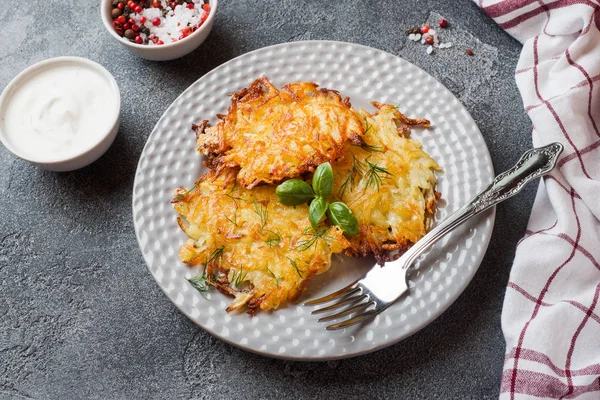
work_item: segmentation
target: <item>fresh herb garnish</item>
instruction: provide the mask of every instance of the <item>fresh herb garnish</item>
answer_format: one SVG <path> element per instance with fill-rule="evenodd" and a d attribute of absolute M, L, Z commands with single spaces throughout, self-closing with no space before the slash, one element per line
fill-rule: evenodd
<path fill-rule="evenodd" d="M 313 176 L 312 188 L 304 181 L 297 179 L 288 180 L 277 187 L 276 192 L 278 199 L 282 204 L 289 205 L 297 205 L 311 201 L 309 208 L 309 220 L 314 232 L 318 234 L 312 239 L 304 240 L 296 247 L 306 249 L 312 246 L 327 230 L 321 232 L 320 236 L 317 232 L 317 228 L 324 215 L 328 215 L 327 210 L 331 206 L 327 201 L 333 187 L 334 179 L 333 171 L 329 162 L 318 166 Z M 350 227 L 351 219 L 346 219 L 346 225 L 340 225 L 333 220 L 331 222 L 341 227 L 347 235 L 351 235 L 351 232 L 358 231 L 358 225 L 355 218 L 352 220 L 356 223 L 356 227 Z M 351 171 L 351 185 L 355 184 L 352 172 Z M 350 215 L 353 215 L 349 208 L 344 205 Z M 348 179 L 343 185 L 344 190 L 348 183 Z M 360 164 L 356 164 L 356 168 L 363 168 Z M 361 163 L 354 157 L 355 163 Z M 362 169 L 358 171 L 362 177 Z"/>
<path fill-rule="evenodd" d="M 314 192 L 317 197 L 327 198 L 330 194 L 332 190 L 334 178 L 333 171 L 329 161 L 318 166 L 313 176 L 312 187 Z"/>
<path fill-rule="evenodd" d="M 268 211 L 267 206 L 260 202 L 255 201 L 254 204 L 254 211 L 259 217 L 261 230 L 263 230 L 267 222 L 268 218 Z"/>
<path fill-rule="evenodd" d="M 214 250 L 213 251 L 205 263 L 205 265 L 212 264 L 210 263 L 217 262 L 218 265 L 221 262 L 224 250 L 224 246 L 220 246 Z"/>
<path fill-rule="evenodd" d="M 266 230 L 269 234 L 269 235 L 266 241 L 267 245 L 271 247 L 275 247 L 279 245 L 279 244 L 283 238 L 281 234 L 278 231 L 276 232 L 270 230 Z"/>
<path fill-rule="evenodd" d="M 277 186 L 276 192 L 279 202 L 285 205 L 294 206 L 307 203 L 315 197 L 313 190 L 306 182 L 299 179 L 290 179 Z"/>
<path fill-rule="evenodd" d="M 267 264 L 266 268 L 268 272 L 272 277 L 275 281 L 276 282 L 276 286 L 279 286 L 279 278 L 275 276 L 275 275 L 269 268 Z"/>
<path fill-rule="evenodd" d="M 368 167 L 368 171 L 367 171 L 365 176 L 367 180 L 366 187 L 368 187 L 372 185 L 376 187 L 378 192 L 382 183 L 382 179 L 383 179 L 387 176 L 394 176 L 388 170 L 376 164 L 370 162 L 368 157 L 365 161 Z"/>
<path fill-rule="evenodd" d="M 239 200 L 241 200 L 241 198 L 232 196 L 230 191 L 230 193 L 225 194 L 225 196 L 226 196 L 233 200 L 234 204 L 234 212 L 232 217 L 225 215 L 225 218 L 230 221 L 233 225 L 237 227 L 238 226 L 237 221 L 237 214 L 239 206 L 238 201 Z"/>
<path fill-rule="evenodd" d="M 361 178 L 362 179 L 365 168 L 366 170 L 366 165 L 356 158 L 356 156 L 353 156 L 353 164 L 349 174 L 344 182 L 340 187 L 338 193 L 338 197 L 342 198 L 349 186 L 350 191 L 354 191 L 353 190 L 355 183 L 356 178 L 359 182 Z"/>
<path fill-rule="evenodd" d="M 189 283 L 205 297 L 205 293 L 214 288 L 212 282 L 208 278 L 206 274 L 206 268 L 202 270 L 202 274 L 200 274 L 191 278 L 185 278 Z"/>
<path fill-rule="evenodd" d="M 367 117 L 365 117 L 365 127 L 364 134 L 366 134 L 371 128 L 371 124 L 369 122 Z"/>
<path fill-rule="evenodd" d="M 331 242 L 332 238 L 326 235 L 328 228 L 318 231 L 308 226 L 303 232 L 302 237 L 307 236 L 307 239 L 300 240 L 294 248 L 296 250 L 300 251 L 304 251 L 310 248 L 314 245 L 315 249 L 320 239 L 327 243 Z"/>
<path fill-rule="evenodd" d="M 368 152 L 372 152 L 383 153 L 384 151 L 382 146 L 372 145 L 370 145 L 365 142 L 366 143 L 360 144 L 352 144 L 352 146 L 354 146 L 359 147 Z"/>
<path fill-rule="evenodd" d="M 304 278 L 295 261 L 294 259 L 288 258 L 288 259 L 290 263 L 297 273 L 301 279 L 305 279 Z"/>
<path fill-rule="evenodd" d="M 309 210 L 309 220 L 314 229 L 318 228 L 319 223 L 323 217 L 326 213 L 328 206 L 328 202 L 322 197 L 318 197 L 310 203 Z"/>
<path fill-rule="evenodd" d="M 190 193 L 196 188 L 199 183 L 199 181 L 198 180 L 190 189 L 183 193 L 176 196 L 176 199 L 179 200 L 183 200 L 183 198 Z"/>
<path fill-rule="evenodd" d="M 243 267 L 240 267 L 240 269 L 236 274 L 235 270 L 234 273 L 232 281 L 234 285 L 236 288 L 240 287 L 242 283 L 246 280 L 247 272 L 245 274 L 243 271 Z"/>
<path fill-rule="evenodd" d="M 340 226 L 348 236 L 354 236 L 358 234 L 360 230 L 358 223 L 356 218 L 352 212 L 347 206 L 347 205 L 341 202 L 334 202 L 329 205 L 327 212 L 329 220 L 336 225 Z"/>

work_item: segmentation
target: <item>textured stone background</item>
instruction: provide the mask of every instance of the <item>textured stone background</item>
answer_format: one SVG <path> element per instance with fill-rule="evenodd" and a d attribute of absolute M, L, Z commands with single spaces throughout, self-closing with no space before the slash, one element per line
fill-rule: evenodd
<path fill-rule="evenodd" d="M 394 53 L 420 66 L 448 86 L 469 110 L 483 133 L 497 171 L 509 168 L 530 144 L 530 126 L 512 77 L 521 46 L 502 31 L 469 0 L 385 0 L 279 1 L 221 0 L 213 32 L 199 50 L 180 60 L 160 64 L 135 58 L 108 36 L 100 20 L 97 0 L 34 0 L 0 8 L 3 33 L 0 45 L 0 89 L 26 66 L 50 57 L 71 55 L 87 57 L 104 65 L 116 78 L 123 96 L 121 131 L 111 149 L 95 164 L 73 173 L 49 173 L 18 159 L 0 146 L 0 379 L 0 398 L 16 399 L 245 398 L 283 399 L 320 398 L 484 399 L 498 396 L 504 351 L 500 322 L 502 300 L 516 243 L 524 231 L 536 188 L 529 185 L 521 195 L 499 206 L 493 238 L 481 268 L 466 291 L 448 311 L 418 334 L 385 350 L 354 359 L 320 363 L 285 362 L 250 354 L 218 341 L 186 319 L 164 296 L 147 270 L 136 244 L 131 215 L 131 190 L 137 162 L 146 139 L 165 108 L 191 83 L 226 60 L 261 47 L 293 40 L 328 39 L 360 43 Z M 435 22 L 442 14 L 452 25 L 444 34 L 456 47 L 427 56 L 424 46 L 406 40 L 404 29 L 426 21 Z M 464 56 L 465 48 L 473 48 L 475 57 Z"/>

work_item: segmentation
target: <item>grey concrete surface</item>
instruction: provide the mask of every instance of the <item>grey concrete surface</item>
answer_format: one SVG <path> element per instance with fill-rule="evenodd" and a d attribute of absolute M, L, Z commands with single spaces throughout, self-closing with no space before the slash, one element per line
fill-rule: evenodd
<path fill-rule="evenodd" d="M 500 325 L 501 308 L 515 245 L 524 232 L 536 188 L 529 185 L 521 195 L 499 206 L 494 234 L 486 256 L 472 283 L 452 307 L 426 328 L 401 343 L 369 355 L 341 361 L 308 363 L 280 361 L 250 354 L 219 341 L 194 325 L 163 295 L 146 268 L 136 243 L 131 216 L 131 192 L 137 161 L 148 135 L 166 107 L 191 83 L 225 61 L 257 48 L 288 41 L 311 39 L 331 39 L 364 44 L 396 54 L 420 66 L 447 85 L 466 106 L 483 132 L 497 172 L 511 166 L 522 152 L 531 146 L 529 123 L 512 77 L 521 47 L 468 0 L 382 1 L 348 0 L 317 1 L 311 0 L 221 0 L 213 32 L 203 46 L 189 56 L 162 64 L 135 58 L 108 36 L 100 20 L 97 0 L 32 0 L 1 7 L 0 89 L 25 67 L 45 58 L 67 55 L 83 56 L 103 64 L 115 77 L 122 91 L 122 125 L 115 143 L 99 161 L 79 171 L 61 174 L 44 171 L 20 160 L 0 146 L 0 399 L 305 399 L 492 399 L 498 396 L 505 347 Z M 404 29 L 427 21 L 434 22 L 442 14 L 451 23 L 444 36 L 455 43 L 455 48 L 428 56 L 424 46 L 406 40 Z M 465 48 L 473 48 L 474 57 L 464 56 Z"/>

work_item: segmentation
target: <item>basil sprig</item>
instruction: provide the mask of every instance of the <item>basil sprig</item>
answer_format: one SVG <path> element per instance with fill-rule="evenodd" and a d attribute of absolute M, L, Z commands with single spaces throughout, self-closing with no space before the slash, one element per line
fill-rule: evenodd
<path fill-rule="evenodd" d="M 276 187 L 276 194 L 280 203 L 285 205 L 294 206 L 307 203 L 315 197 L 313 190 L 306 182 L 298 179 L 292 179 L 284 182 Z"/>
<path fill-rule="evenodd" d="M 315 230 L 322 219 L 326 215 L 332 224 L 339 226 L 347 236 L 356 236 L 359 232 L 359 228 L 357 219 L 347 205 L 341 202 L 328 203 L 327 199 L 331 193 L 333 187 L 334 177 L 332 168 L 329 162 L 318 166 L 313 176 L 312 188 L 304 181 L 297 179 L 288 180 L 279 185 L 276 189 L 276 194 L 281 204 L 293 206 L 303 204 L 310 202 L 309 211 L 309 220 Z"/>
<path fill-rule="evenodd" d="M 356 236 L 359 232 L 359 228 L 358 223 L 356 218 L 352 212 L 346 204 L 342 202 L 335 202 L 328 205 L 327 216 L 332 223 L 341 227 L 348 236 Z"/>
<path fill-rule="evenodd" d="M 327 201 L 322 197 L 317 197 L 310 203 L 309 210 L 309 220 L 315 230 L 321 220 L 325 215 L 328 209 L 328 205 Z"/>
<path fill-rule="evenodd" d="M 332 168 L 329 162 L 327 162 L 318 166 L 313 176 L 312 188 L 313 188 L 315 194 L 323 198 L 327 198 L 330 194 L 332 190 L 333 186 L 334 177 Z"/>

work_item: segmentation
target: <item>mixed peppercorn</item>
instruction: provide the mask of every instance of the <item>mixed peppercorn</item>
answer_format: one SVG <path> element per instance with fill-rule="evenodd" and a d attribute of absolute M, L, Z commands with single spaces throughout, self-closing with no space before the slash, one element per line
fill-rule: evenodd
<path fill-rule="evenodd" d="M 426 50 L 427 54 L 432 54 L 435 48 L 439 49 L 448 48 L 454 45 L 450 42 L 445 42 L 443 43 L 437 32 L 428 25 L 410 27 L 406 32 L 409 40 L 417 42 L 419 41 L 423 44 L 427 45 Z M 441 18 L 438 23 L 440 28 L 447 28 L 449 25 L 448 20 Z M 464 53 L 469 56 L 474 56 L 473 50 L 469 49 Z"/>
<path fill-rule="evenodd" d="M 164 39 L 173 42 L 183 39 L 199 28 L 207 19 L 211 8 L 208 0 L 176 0 L 172 1 L 158 0 L 112 0 L 112 7 L 111 14 L 113 27 L 118 35 L 137 44 L 149 44 L 160 45 L 164 44 Z M 171 21 L 167 20 L 177 18 L 177 13 L 186 14 L 185 9 L 192 10 L 187 13 L 187 19 Z M 158 33 L 158 29 L 154 29 L 169 23 L 169 32 Z M 156 9 L 161 12 L 151 11 L 144 11 L 148 9 Z"/>

